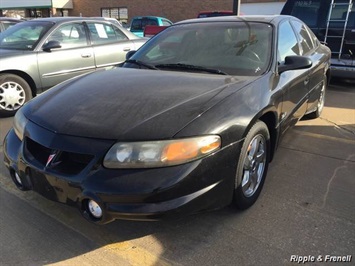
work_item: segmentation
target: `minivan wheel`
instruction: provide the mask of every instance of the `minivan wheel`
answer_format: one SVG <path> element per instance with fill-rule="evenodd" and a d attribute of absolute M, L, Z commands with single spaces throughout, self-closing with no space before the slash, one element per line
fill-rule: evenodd
<path fill-rule="evenodd" d="M 238 209 L 246 209 L 253 205 L 259 196 L 263 186 L 268 169 L 270 148 L 270 137 L 268 129 L 265 123 L 261 121 L 257 121 L 250 129 L 244 141 L 241 151 L 238 163 L 235 182 L 235 188 L 233 202 Z"/>
<path fill-rule="evenodd" d="M 28 101 L 32 98 L 32 94 L 31 89 L 27 82 L 19 76 L 12 74 L 0 74 L 0 117 L 10 116 L 14 115 L 18 109 L 24 105 Z"/>

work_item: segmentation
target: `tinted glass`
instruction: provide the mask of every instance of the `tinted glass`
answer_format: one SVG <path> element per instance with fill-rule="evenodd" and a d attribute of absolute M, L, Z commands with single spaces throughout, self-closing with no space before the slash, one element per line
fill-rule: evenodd
<path fill-rule="evenodd" d="M 280 60 L 280 62 L 284 62 L 286 56 L 299 55 L 300 55 L 299 47 L 297 39 L 291 26 L 289 22 L 287 21 L 286 21 L 279 25 L 278 40 L 278 60 Z"/>
<path fill-rule="evenodd" d="M 214 69 L 218 69 L 232 75 L 261 75 L 266 71 L 269 65 L 271 52 L 273 31 L 271 25 L 261 23 L 235 22 L 233 23 L 199 23 L 187 25 L 177 25 L 168 28 L 150 41 L 135 54 L 132 58 L 152 65 L 173 64 L 184 64 Z M 178 71 L 189 71 L 187 70 L 174 69 Z M 163 68 L 157 67 L 163 70 L 172 70 Z"/>
<path fill-rule="evenodd" d="M 332 28 L 344 28 L 344 21 L 346 20 L 347 16 L 348 9 L 348 5 L 335 5 L 332 11 L 331 16 L 330 22 L 329 26 Z M 347 28 L 355 29 L 355 5 L 353 4 L 351 11 L 348 16 Z"/>
<path fill-rule="evenodd" d="M 141 19 L 134 19 L 131 26 L 131 31 L 138 30 L 140 31 L 143 30 L 146 25 L 158 25 L 157 19 L 149 18 L 143 18 Z"/>
<path fill-rule="evenodd" d="M 0 34 L 0 48 L 4 49 L 23 50 L 33 50 L 46 32 L 52 27 L 53 23 L 33 21 L 31 22 L 25 22 L 19 23 L 9 28 L 5 31 Z"/>
<path fill-rule="evenodd" d="M 290 15 L 294 16 L 300 19 L 304 22 L 309 26 L 312 27 L 317 25 L 319 11 L 321 4 L 321 0 L 296 0 L 298 1 L 294 1 L 294 4 Z"/>
<path fill-rule="evenodd" d="M 296 34 L 298 34 L 298 36 L 302 50 L 302 55 L 307 53 L 313 49 L 314 48 L 313 41 L 308 31 L 305 26 L 301 23 L 297 21 L 291 21 L 291 22 L 294 27 Z"/>

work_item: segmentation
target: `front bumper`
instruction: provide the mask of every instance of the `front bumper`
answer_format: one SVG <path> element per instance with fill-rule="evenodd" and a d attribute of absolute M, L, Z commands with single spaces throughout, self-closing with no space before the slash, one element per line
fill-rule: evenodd
<path fill-rule="evenodd" d="M 117 219 L 142 220 L 155 220 L 167 217 L 176 217 L 198 212 L 220 208 L 230 203 L 233 195 L 236 158 L 236 153 L 239 145 L 234 145 L 202 159 L 182 165 L 170 167 L 149 169 L 107 169 L 102 166 L 102 160 L 108 149 L 113 145 L 115 141 L 80 138 L 55 134 L 30 122 L 27 126 L 24 141 L 20 141 L 12 129 L 5 138 L 4 147 L 4 157 L 5 163 L 15 183 L 23 190 L 33 190 L 51 200 L 71 205 L 76 205 L 85 218 L 93 222 L 101 224 Z M 98 219 L 91 215 L 88 209 L 89 200 L 94 200 L 103 211 L 103 216 Z M 47 161 L 50 155 L 54 151 L 61 157 L 50 165 Z M 21 179 L 21 183 L 16 181 L 16 177 Z"/>

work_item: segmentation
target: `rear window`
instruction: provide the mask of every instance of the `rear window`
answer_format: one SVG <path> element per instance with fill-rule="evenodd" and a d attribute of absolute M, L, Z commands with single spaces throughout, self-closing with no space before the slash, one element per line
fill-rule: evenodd
<path fill-rule="evenodd" d="M 294 16 L 300 19 L 304 22 L 310 27 L 314 27 L 317 26 L 319 10 L 320 8 L 320 0 L 305 1 L 303 0 L 296 0 L 291 11 L 290 15 Z"/>
<path fill-rule="evenodd" d="M 330 25 L 328 25 L 332 28 L 343 28 L 344 26 L 344 21 L 346 20 L 347 16 L 348 9 L 348 5 L 335 5 L 332 11 L 330 21 Z M 355 26 L 355 6 L 354 4 L 351 11 L 349 14 L 348 19 L 347 28 L 354 28 Z"/>
<path fill-rule="evenodd" d="M 134 19 L 131 26 L 131 31 L 142 31 L 146 25 L 158 25 L 157 19 L 151 18 L 142 18 L 140 19 Z"/>
<path fill-rule="evenodd" d="M 326 27 L 330 11 L 331 15 L 329 25 L 330 28 L 343 28 L 346 17 L 348 12 L 349 2 L 348 0 L 338 0 L 331 10 L 331 1 L 313 0 L 288 0 L 285 5 L 281 13 L 294 16 L 298 18 L 311 28 Z M 347 28 L 350 29 L 354 29 L 355 25 L 355 5 L 353 5 L 348 17 Z"/>

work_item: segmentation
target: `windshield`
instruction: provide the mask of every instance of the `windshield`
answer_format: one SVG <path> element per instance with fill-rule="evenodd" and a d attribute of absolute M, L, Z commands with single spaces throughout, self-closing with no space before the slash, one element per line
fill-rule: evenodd
<path fill-rule="evenodd" d="M 4 49 L 21 50 L 34 50 L 36 46 L 42 37 L 48 30 L 52 25 L 52 23 L 46 22 L 36 22 L 32 21 L 30 22 L 24 22 L 16 24 L 0 34 L 0 48 Z"/>
<path fill-rule="evenodd" d="M 148 42 L 128 60 L 124 67 L 129 67 L 142 68 L 142 63 L 151 66 L 145 68 L 165 70 L 199 72 L 203 72 L 215 74 L 242 75 L 248 75 L 253 76 L 262 74 L 268 69 L 271 55 L 272 39 L 272 29 L 271 25 L 263 23 L 247 22 L 205 22 L 201 23 L 175 25 L 168 28 Z"/>

